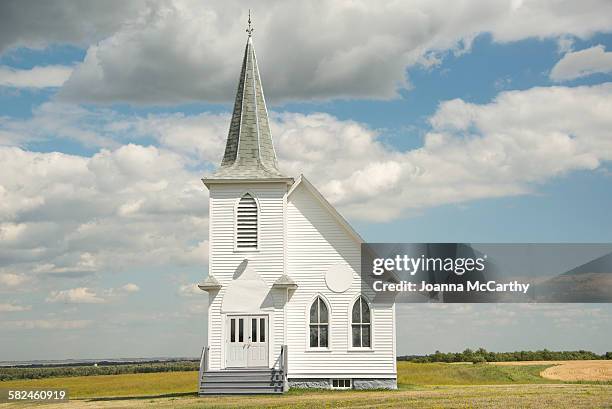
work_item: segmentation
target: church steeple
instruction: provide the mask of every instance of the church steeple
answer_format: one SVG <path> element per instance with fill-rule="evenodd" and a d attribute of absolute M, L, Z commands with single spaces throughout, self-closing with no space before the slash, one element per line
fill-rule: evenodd
<path fill-rule="evenodd" d="M 249 26 L 247 30 L 248 36 L 230 126 L 224 154 L 220 167 L 210 178 L 206 178 L 205 182 L 214 180 L 243 179 L 253 180 L 258 179 L 289 179 L 278 170 L 277 159 L 273 145 L 268 116 L 252 38 L 252 30 L 249 12 Z"/>

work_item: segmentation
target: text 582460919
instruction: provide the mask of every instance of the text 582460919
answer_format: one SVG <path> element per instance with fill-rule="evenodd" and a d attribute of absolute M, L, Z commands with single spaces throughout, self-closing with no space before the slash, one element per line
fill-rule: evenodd
<path fill-rule="evenodd" d="M 31 401 L 56 401 L 54 402 L 68 401 L 68 391 L 61 389 L 20 389 L 2 388 L 0 391 L 0 402 Z"/>

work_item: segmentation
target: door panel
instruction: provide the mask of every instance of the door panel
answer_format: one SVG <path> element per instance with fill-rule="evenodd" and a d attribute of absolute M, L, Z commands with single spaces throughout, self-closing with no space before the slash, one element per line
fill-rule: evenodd
<path fill-rule="evenodd" d="M 228 320 L 229 331 L 226 348 L 227 360 L 227 367 L 245 367 L 247 363 L 247 343 L 245 337 L 245 327 L 246 321 L 245 317 L 230 317 Z"/>
<path fill-rule="evenodd" d="M 250 317 L 250 336 L 247 357 L 247 364 L 249 367 L 264 366 L 268 366 L 268 333 L 267 317 L 263 316 L 258 317 Z"/>
<path fill-rule="evenodd" d="M 228 330 L 226 345 L 226 367 L 268 367 L 268 330 L 268 316 L 229 316 L 227 320 Z"/>

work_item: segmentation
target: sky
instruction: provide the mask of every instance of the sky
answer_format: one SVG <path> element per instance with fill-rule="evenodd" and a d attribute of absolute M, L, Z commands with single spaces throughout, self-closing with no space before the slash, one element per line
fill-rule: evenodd
<path fill-rule="evenodd" d="M 612 3 L 606 0 L 574 1 L 497 1 L 326 2 L 270 1 L 265 2 L 156 0 L 142 1 L 6 1 L 0 4 L 0 360 L 182 356 L 198 356 L 205 341 L 207 296 L 195 286 L 208 272 L 208 194 L 200 179 L 218 166 L 223 151 L 245 43 L 247 14 L 250 6 L 255 30 L 253 35 L 280 168 L 288 175 L 305 174 L 368 242 L 612 243 Z M 426 305 L 398 305 L 398 354 L 421 354 L 481 347 L 496 351 L 544 348 L 610 350 L 612 307 L 607 304 Z"/>

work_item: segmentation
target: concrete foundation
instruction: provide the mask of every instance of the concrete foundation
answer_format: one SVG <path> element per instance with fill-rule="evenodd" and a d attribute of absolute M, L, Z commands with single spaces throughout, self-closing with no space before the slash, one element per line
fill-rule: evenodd
<path fill-rule="evenodd" d="M 397 383 L 396 379 L 390 378 L 376 378 L 370 379 L 352 378 L 352 388 L 357 390 L 376 389 L 397 389 Z M 331 379 L 325 378 L 291 378 L 287 380 L 290 388 L 307 389 L 331 389 L 332 385 Z"/>

